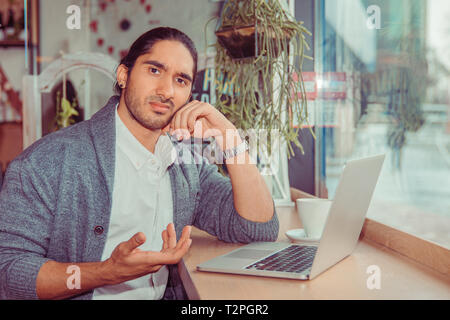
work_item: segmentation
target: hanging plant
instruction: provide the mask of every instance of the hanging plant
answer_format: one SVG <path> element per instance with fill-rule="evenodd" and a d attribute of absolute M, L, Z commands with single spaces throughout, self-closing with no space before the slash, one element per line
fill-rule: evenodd
<path fill-rule="evenodd" d="M 264 129 L 269 133 L 267 149 L 270 155 L 270 138 L 271 130 L 276 130 L 280 137 L 287 143 L 289 156 L 294 154 L 294 150 L 290 142 L 294 143 L 304 154 L 303 148 L 298 139 L 298 131 L 300 126 L 307 121 L 307 106 L 305 90 L 302 78 L 302 64 L 305 57 L 305 50 L 310 50 L 305 37 L 312 34 L 303 26 L 303 22 L 297 21 L 287 13 L 278 0 L 229 0 L 224 3 L 216 33 L 217 39 L 215 64 L 216 86 L 216 107 L 223 113 L 239 128 L 245 131 L 251 129 L 259 130 Z M 297 129 L 292 125 L 294 121 L 298 124 Z"/>

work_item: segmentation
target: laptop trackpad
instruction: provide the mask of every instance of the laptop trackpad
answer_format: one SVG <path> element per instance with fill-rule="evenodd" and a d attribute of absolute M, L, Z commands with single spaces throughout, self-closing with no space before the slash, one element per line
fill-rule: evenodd
<path fill-rule="evenodd" d="M 256 259 L 264 257 L 274 252 L 273 250 L 267 250 L 247 249 L 242 249 L 234 252 L 228 255 L 225 256 L 228 258 L 235 258 L 252 259 Z"/>

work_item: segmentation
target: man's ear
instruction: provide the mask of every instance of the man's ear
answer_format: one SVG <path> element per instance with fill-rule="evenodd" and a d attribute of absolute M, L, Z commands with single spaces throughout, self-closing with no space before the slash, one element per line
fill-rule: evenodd
<path fill-rule="evenodd" d="M 124 64 L 120 64 L 117 69 L 116 75 L 116 79 L 119 86 L 119 87 L 124 88 L 125 88 L 127 81 L 128 73 L 128 69 Z"/>

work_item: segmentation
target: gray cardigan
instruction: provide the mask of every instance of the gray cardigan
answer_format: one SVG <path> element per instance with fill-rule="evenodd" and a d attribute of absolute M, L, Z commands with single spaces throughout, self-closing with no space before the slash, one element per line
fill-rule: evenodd
<path fill-rule="evenodd" d="M 36 142 L 10 163 L 0 194 L 0 299 L 36 299 L 36 277 L 43 263 L 49 260 L 74 263 L 100 261 L 108 231 L 112 202 L 112 193 L 115 164 L 115 108 L 119 97 L 113 96 L 107 104 L 90 119 L 48 135 Z M 268 223 L 251 222 L 241 217 L 235 210 L 230 180 L 218 173 L 216 166 L 208 163 L 191 150 L 186 144 L 173 141 L 178 154 L 185 161 L 178 161 L 169 167 L 173 197 L 174 223 L 178 239 L 184 225 L 193 225 L 227 242 L 275 241 L 278 235 L 279 223 L 276 213 Z M 186 298 L 176 265 L 171 265 L 169 279 L 164 299 L 181 299 Z M 92 299 L 91 291 L 74 298 L 81 299 Z M 185 160 L 194 156 L 198 162 Z"/>

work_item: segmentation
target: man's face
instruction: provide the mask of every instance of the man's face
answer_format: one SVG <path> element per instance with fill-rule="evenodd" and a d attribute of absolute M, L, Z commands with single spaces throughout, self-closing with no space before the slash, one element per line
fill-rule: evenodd
<path fill-rule="evenodd" d="M 150 51 L 146 54 L 140 56 L 137 60 L 126 80 L 126 86 L 123 90 L 124 98 L 126 106 L 130 114 L 139 124 L 148 129 L 153 130 L 163 129 L 170 121 L 175 112 L 187 103 L 190 96 L 192 85 L 194 61 L 189 51 L 181 42 L 172 40 L 163 40 L 155 43 Z"/>

